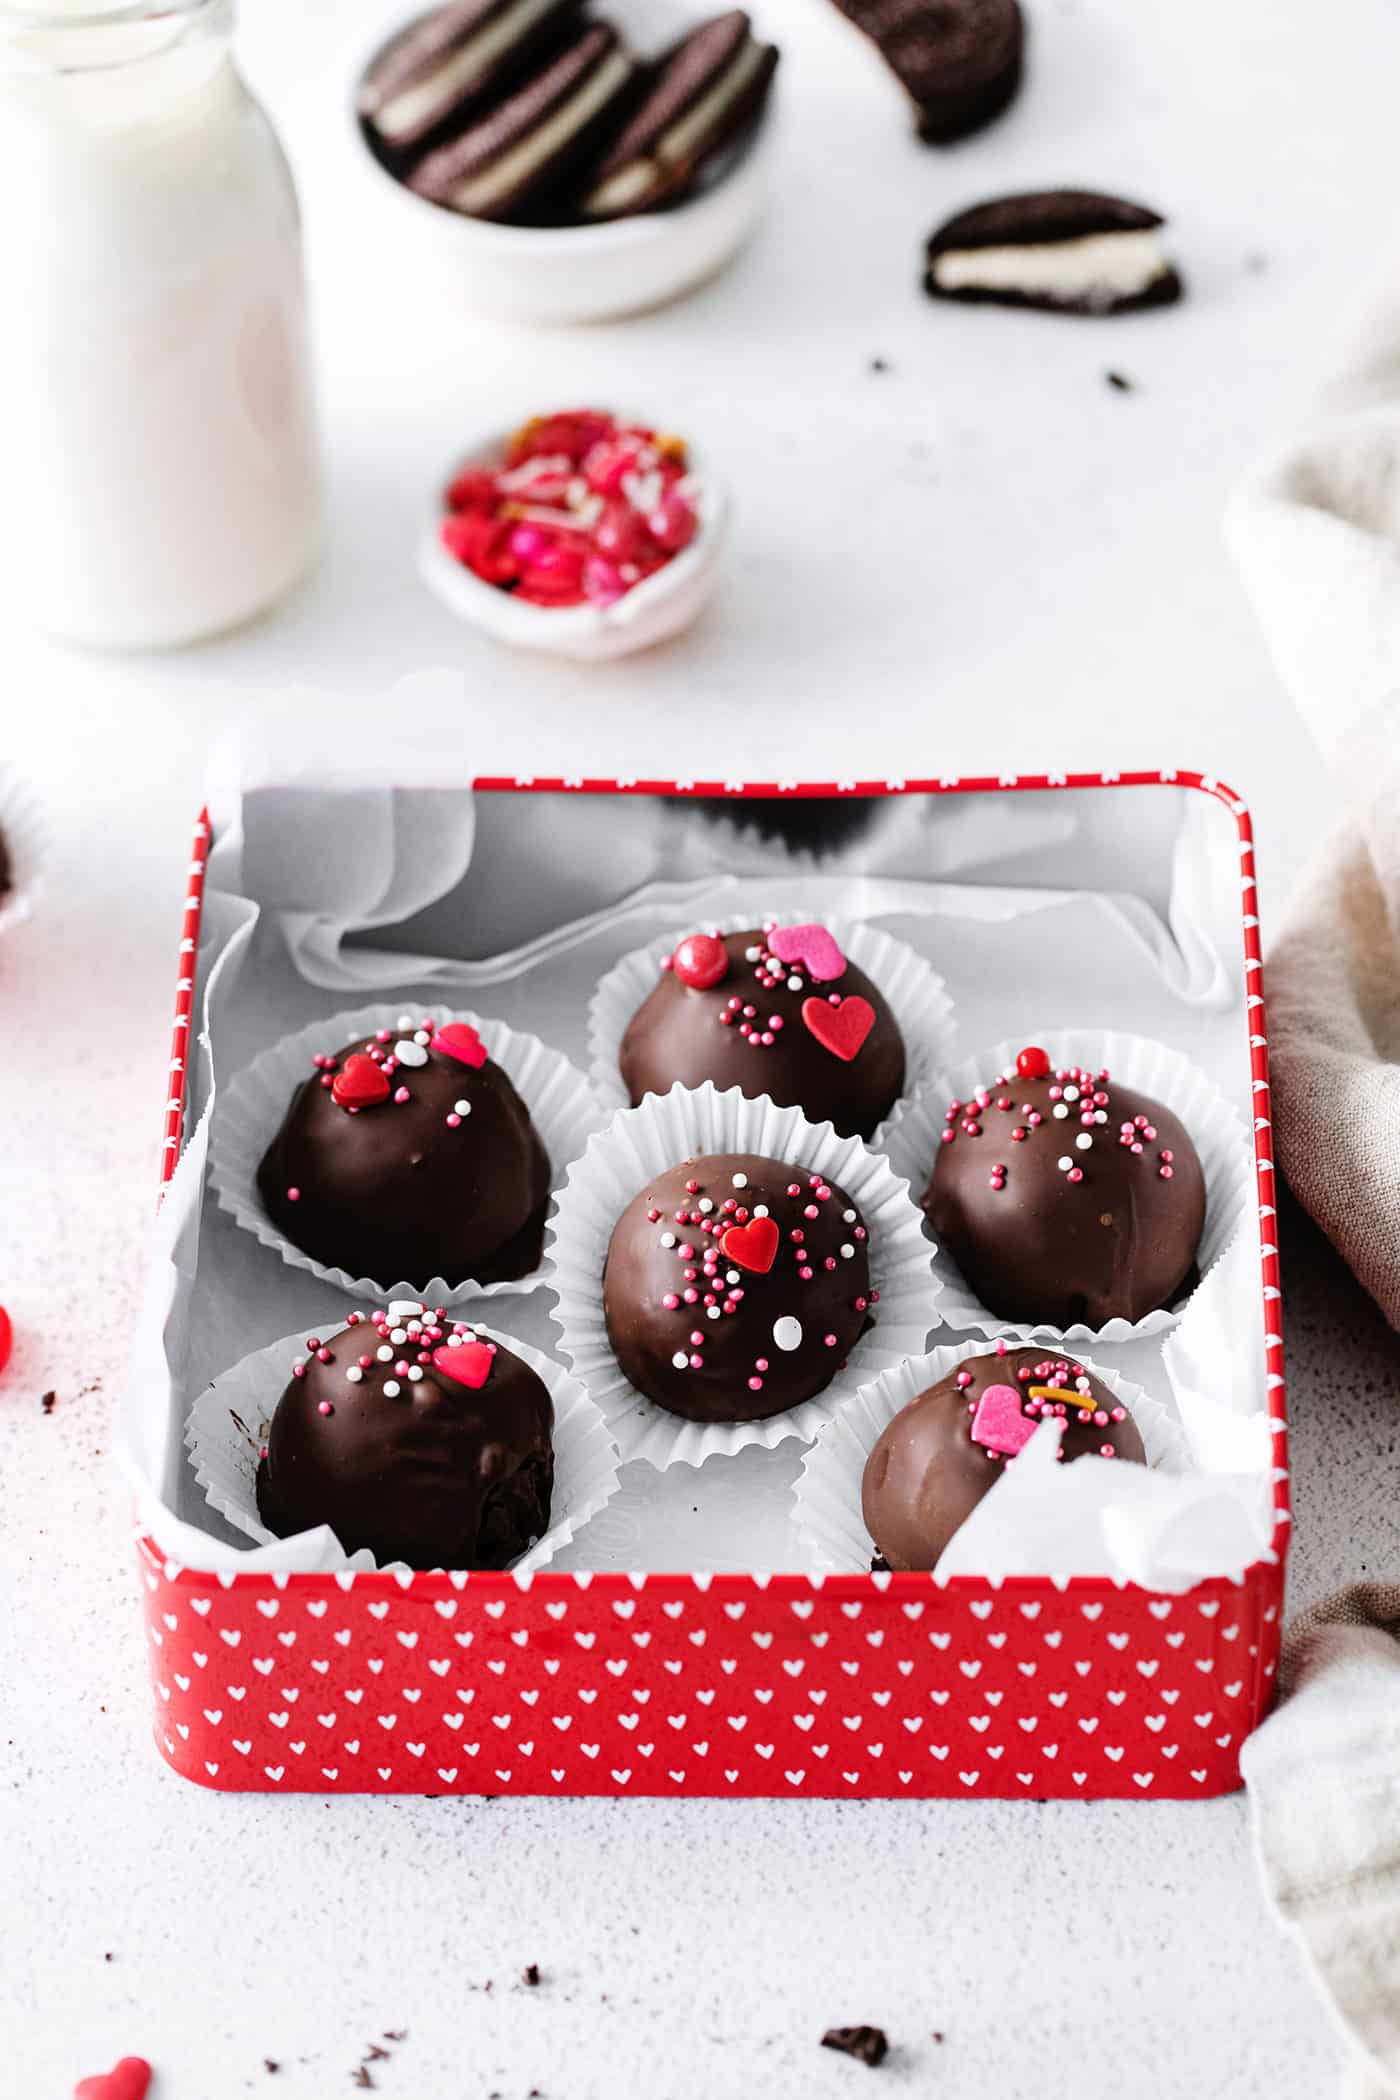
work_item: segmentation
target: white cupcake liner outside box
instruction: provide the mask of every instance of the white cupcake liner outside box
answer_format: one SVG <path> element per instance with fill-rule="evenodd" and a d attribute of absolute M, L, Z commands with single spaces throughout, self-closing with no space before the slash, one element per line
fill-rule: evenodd
<path fill-rule="evenodd" d="M 284 1543 L 262 1523 L 257 1510 L 255 1482 L 259 1453 L 278 1400 L 290 1380 L 292 1363 L 304 1353 L 305 1327 L 241 1360 L 208 1386 L 193 1403 L 187 1420 L 185 1442 L 196 1479 L 211 1507 L 236 1529 L 262 1547 Z M 528 1573 L 544 1566 L 610 1501 L 617 1488 L 617 1450 L 600 1413 L 580 1384 L 548 1356 L 512 1337 L 478 1323 L 480 1333 L 515 1354 L 540 1376 L 553 1400 L 555 1477 L 549 1530 L 512 1565 L 512 1573 Z M 369 1570 L 379 1566 L 368 1549 L 362 1548 L 327 1563 Z"/>
<path fill-rule="evenodd" d="M 649 648 L 673 637 L 695 621 L 714 591 L 727 542 L 731 502 L 727 489 L 688 445 L 698 528 L 690 545 L 612 604 L 554 608 L 535 605 L 482 579 L 448 552 L 441 540 L 446 490 L 465 467 L 498 465 L 511 432 L 497 430 L 460 456 L 435 494 L 419 539 L 419 569 L 425 583 L 448 608 L 501 643 L 584 661 L 604 661 Z"/>
<path fill-rule="evenodd" d="M 1070 1030 L 1054 1032 L 1042 1040 L 1053 1067 L 1075 1064 L 1109 1071 L 1113 1079 L 1172 1108 L 1192 1138 L 1203 1166 L 1207 1192 L 1206 1220 L 1196 1260 L 1202 1278 L 1221 1256 L 1253 1203 L 1252 1165 L 1242 1121 L 1208 1076 L 1188 1058 L 1153 1040 L 1113 1031 Z M 949 1100 L 963 1099 L 1013 1063 L 1025 1040 L 1009 1039 L 969 1058 L 926 1085 L 890 1119 L 881 1137 L 895 1171 L 908 1180 L 918 1202 L 929 1184 Z M 947 1251 L 937 1248 L 934 1267 L 943 1289 L 938 1305 L 941 1323 L 952 1329 L 1030 1341 L 1060 1341 L 1076 1345 L 1109 1344 L 1161 1335 L 1177 1325 L 1191 1294 L 1172 1308 L 1157 1309 L 1135 1322 L 1115 1318 L 1096 1330 L 1080 1322 L 1064 1329 L 1000 1317 L 979 1301 Z"/>
<path fill-rule="evenodd" d="M 792 1438 L 810 1440 L 843 1398 L 870 1377 L 922 1351 L 939 1314 L 929 1246 L 906 1184 L 893 1173 L 886 1158 L 856 1139 L 838 1137 L 829 1123 L 812 1124 L 800 1112 L 706 1085 L 696 1090 L 674 1089 L 617 1114 L 605 1130 L 594 1136 L 571 1170 L 546 1233 L 546 1279 L 556 1293 L 555 1321 L 562 1331 L 562 1352 L 601 1410 L 619 1447 L 620 1462 L 641 1458 L 660 1470 L 674 1464 L 694 1465 L 753 1446 L 770 1449 Z M 608 1247 L 616 1221 L 649 1179 L 689 1159 L 717 1153 L 746 1153 L 818 1172 L 845 1191 L 868 1227 L 871 1283 L 881 1293 L 875 1324 L 851 1349 L 846 1367 L 821 1394 L 781 1414 L 753 1422 L 704 1424 L 673 1414 L 635 1390 L 615 1359 L 604 1321 L 602 1282 Z"/>
<path fill-rule="evenodd" d="M 235 1075 L 216 1098 L 210 1144 L 209 1182 L 221 1206 L 245 1229 L 289 1263 L 331 1284 L 352 1299 L 382 1302 L 403 1296 L 446 1306 L 534 1291 L 543 1280 L 543 1267 L 521 1278 L 484 1284 L 469 1282 L 450 1287 L 442 1278 L 385 1280 L 351 1276 L 346 1270 L 319 1263 L 294 1245 L 266 1216 L 255 1185 L 258 1166 L 282 1121 L 295 1088 L 312 1072 L 312 1056 L 395 1025 L 404 1012 L 437 1024 L 463 1020 L 476 1028 L 491 1058 L 503 1068 L 524 1100 L 551 1164 L 553 1192 L 559 1192 L 568 1169 L 602 1119 L 586 1080 L 569 1059 L 537 1038 L 466 1009 L 398 1000 L 349 1011 L 310 1025 L 271 1046 Z"/>
<path fill-rule="evenodd" d="M 868 1572 L 875 1549 L 862 1515 L 861 1490 L 865 1462 L 886 1426 L 904 1407 L 967 1359 L 989 1353 L 984 1340 L 939 1347 L 876 1378 L 854 1394 L 824 1426 L 806 1456 L 793 1489 L 793 1520 L 800 1538 L 806 1565 L 815 1573 Z M 1101 1381 L 1129 1411 L 1142 1436 L 1148 1467 L 1173 1472 L 1189 1470 L 1189 1457 L 1185 1437 L 1172 1412 L 1135 1383 L 1081 1355 L 1087 1371 Z"/>
<path fill-rule="evenodd" d="M 875 1149 L 883 1149 L 883 1138 L 901 1104 L 909 1101 L 948 1064 L 956 1045 L 956 1024 L 945 982 L 913 947 L 866 923 L 845 919 L 824 919 L 792 910 L 777 914 L 749 911 L 712 919 L 701 918 L 626 955 L 601 979 L 590 1005 L 588 1026 L 589 1080 L 596 1097 L 608 1109 L 630 1106 L 618 1067 L 622 1038 L 632 1017 L 660 980 L 660 960 L 688 935 L 700 931 L 737 932 L 774 918 L 779 926 L 819 923 L 827 926 L 850 963 L 862 969 L 883 995 L 900 1029 L 906 1052 L 905 1086 L 890 1115 L 869 1140 Z"/>
<path fill-rule="evenodd" d="M 10 862 L 10 887 L 0 894 L 0 933 L 28 919 L 40 890 L 50 850 L 50 837 L 47 819 L 37 794 L 24 777 L 8 765 L 0 764 L 0 835 Z"/>

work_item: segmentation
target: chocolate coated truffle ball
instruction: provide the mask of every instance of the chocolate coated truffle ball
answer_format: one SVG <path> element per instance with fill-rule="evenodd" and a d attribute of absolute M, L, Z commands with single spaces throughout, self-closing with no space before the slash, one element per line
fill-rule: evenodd
<path fill-rule="evenodd" d="M 551 1169 L 525 1104 L 469 1023 L 416 1023 L 405 1014 L 397 1027 L 317 1058 L 317 1068 L 298 1088 L 258 1171 L 257 1186 L 269 1218 L 294 1244 L 318 1261 L 385 1284 L 505 1280 L 525 1275 L 539 1265 Z"/>
<path fill-rule="evenodd" d="M 692 1088 L 710 1080 L 721 1090 L 737 1086 L 750 1099 L 766 1094 L 781 1106 L 797 1105 L 811 1121 L 830 1120 L 840 1134 L 868 1137 L 889 1112 L 905 1083 L 905 1045 L 888 1003 L 864 972 L 847 959 L 827 927 L 769 927 L 728 934 L 697 933 L 678 943 L 674 955 L 665 959 L 659 981 L 629 1022 L 619 1053 L 620 1072 L 634 1106 L 649 1092 L 665 1093 L 677 1082 Z"/>
<path fill-rule="evenodd" d="M 1142 1462 L 1145 1452 L 1135 1424 L 1115 1396 L 1076 1359 L 1033 1347 L 970 1358 L 903 1408 L 885 1428 L 866 1461 L 862 1484 L 862 1508 L 867 1529 L 890 1569 L 932 1571 L 950 1540 L 998 1478 L 1001 1466 L 1017 1455 L 1047 1412 L 1065 1420 L 1059 1455 L 1069 1461 L 1094 1454 Z"/>
<path fill-rule="evenodd" d="M 686 1161 L 654 1177 L 622 1213 L 612 1234 L 603 1278 L 605 1322 L 620 1367 L 638 1390 L 676 1414 L 711 1423 L 757 1420 L 782 1412 L 826 1388 L 874 1317 L 866 1227 L 844 1191 L 808 1171 L 774 1160 L 735 1154 Z"/>
<path fill-rule="evenodd" d="M 1096 1328 L 1117 1317 L 1131 1322 L 1175 1301 L 1192 1279 L 1207 1206 L 1204 1173 L 1189 1135 L 1172 1111 L 1112 1080 L 1108 1071 L 1052 1067 L 1044 1050 L 1030 1046 L 967 1101 L 950 1104 L 923 1206 L 936 1236 L 987 1309 L 1010 1321 Z"/>
<path fill-rule="evenodd" d="M 505 1346 L 483 1338 L 478 1328 L 405 1301 L 361 1317 L 323 1341 L 312 1335 L 276 1407 L 255 1484 L 262 1521 L 280 1537 L 328 1524 L 347 1553 L 368 1548 L 381 1564 L 397 1560 L 416 1568 L 506 1568 L 548 1528 L 553 1480 L 552 1401 L 540 1377 Z"/>

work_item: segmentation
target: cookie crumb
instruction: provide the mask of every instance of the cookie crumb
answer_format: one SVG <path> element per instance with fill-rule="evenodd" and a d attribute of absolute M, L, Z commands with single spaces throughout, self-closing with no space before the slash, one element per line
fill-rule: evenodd
<path fill-rule="evenodd" d="M 1115 370 L 1107 370 L 1104 375 L 1107 384 L 1116 391 L 1127 393 L 1134 390 L 1134 382 L 1126 375 Z"/>
<path fill-rule="evenodd" d="M 541 1973 L 537 1964 L 532 1962 L 527 1964 L 522 1973 L 522 1979 L 525 1985 L 532 1988 L 539 1986 L 541 1982 Z"/>
<path fill-rule="evenodd" d="M 869 2067 L 876 2067 L 882 2063 L 888 2052 L 888 2042 L 883 2030 L 868 2024 L 828 2029 L 821 2038 L 821 2046 L 850 2055 Z"/>

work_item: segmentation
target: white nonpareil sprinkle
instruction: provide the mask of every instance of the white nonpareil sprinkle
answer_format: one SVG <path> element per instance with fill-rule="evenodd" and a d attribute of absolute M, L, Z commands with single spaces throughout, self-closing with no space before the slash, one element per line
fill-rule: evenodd
<path fill-rule="evenodd" d="M 424 1047 L 428 1046 L 431 1040 L 431 1034 L 429 1030 L 420 1028 L 414 1031 L 413 1040 L 415 1044 Z"/>
<path fill-rule="evenodd" d="M 746 1173 L 739 1172 L 732 1175 L 732 1185 L 737 1188 L 744 1188 L 748 1186 L 748 1177 Z"/>
<path fill-rule="evenodd" d="M 713 1320 L 718 1320 L 721 1316 L 721 1309 L 718 1305 L 707 1307 L 707 1317 Z"/>
<path fill-rule="evenodd" d="M 471 1103 L 463 1098 L 454 1102 L 454 1113 L 460 1116 L 465 1116 L 471 1113 Z"/>
<path fill-rule="evenodd" d="M 358 1365 L 354 1365 L 348 1368 L 345 1375 L 348 1381 L 352 1383 L 360 1383 L 363 1378 L 363 1369 Z"/>
<path fill-rule="evenodd" d="M 412 1033 L 414 1025 L 413 1016 L 407 1013 L 399 1015 L 396 1025 L 398 1030 L 405 1033 Z"/>
<path fill-rule="evenodd" d="M 376 1352 L 377 1359 L 384 1362 L 392 1361 L 394 1352 L 391 1347 L 385 1345 L 378 1348 Z"/>
<path fill-rule="evenodd" d="M 1064 1085 L 1063 1094 L 1064 1100 L 1072 1103 L 1079 1098 L 1080 1091 L 1077 1085 L 1071 1084 Z"/>
<path fill-rule="evenodd" d="M 428 1051 L 416 1041 L 404 1038 L 395 1042 L 393 1046 L 393 1054 L 400 1065 L 411 1068 L 418 1068 L 427 1064 Z"/>
<path fill-rule="evenodd" d="M 741 1281 L 740 1272 L 734 1269 L 726 1271 L 725 1282 L 731 1286 L 738 1286 Z"/>
<path fill-rule="evenodd" d="M 401 1347 L 408 1340 L 406 1329 L 401 1326 L 397 1326 L 391 1330 L 389 1338 L 390 1342 Z"/>
<path fill-rule="evenodd" d="M 411 1382 L 420 1382 L 423 1376 L 423 1371 L 421 1365 L 414 1365 L 409 1368 L 408 1375 Z"/>
<path fill-rule="evenodd" d="M 769 1213 L 768 1206 L 760 1204 L 754 1206 L 752 1214 L 754 1218 L 768 1217 Z"/>
<path fill-rule="evenodd" d="M 762 955 L 762 950 L 756 946 L 748 946 L 745 951 L 745 958 L 748 962 L 753 963 L 759 961 Z"/>
<path fill-rule="evenodd" d="M 1063 1172 L 1069 1171 L 1072 1167 L 1074 1163 L 1070 1156 L 1066 1155 L 1060 1157 L 1057 1163 L 1058 1169 Z"/>
<path fill-rule="evenodd" d="M 1086 1150 L 1091 1148 L 1093 1144 L 1092 1135 L 1087 1131 L 1083 1131 L 1076 1139 L 1076 1147 L 1080 1150 Z"/>
<path fill-rule="evenodd" d="M 714 1200 L 707 1197 L 702 1197 L 699 1201 L 697 1206 L 702 1214 L 710 1214 L 714 1209 Z"/>
<path fill-rule="evenodd" d="M 844 1259 L 850 1259 L 854 1257 L 855 1252 L 855 1248 L 852 1243 L 848 1242 L 842 1244 L 839 1249 L 840 1256 Z"/>
<path fill-rule="evenodd" d="M 1057 1103 L 1053 1109 L 1053 1115 L 1055 1119 L 1067 1119 L 1069 1112 L 1068 1108 L 1062 1103 Z"/>
<path fill-rule="evenodd" d="M 803 979 L 799 976 L 795 974 L 788 977 L 787 982 L 787 988 L 791 991 L 795 992 L 803 989 Z"/>
<path fill-rule="evenodd" d="M 389 1397 L 397 1397 L 401 1390 L 398 1379 L 386 1380 L 383 1388 L 384 1394 Z"/>
<path fill-rule="evenodd" d="M 803 1338 L 803 1330 L 800 1322 L 794 1316 L 782 1316 L 774 1322 L 772 1332 L 775 1345 L 784 1352 L 792 1352 L 800 1346 Z"/>
<path fill-rule="evenodd" d="M 660 1237 L 660 1243 L 662 1247 L 668 1249 L 673 1248 L 677 1245 L 676 1235 L 670 1231 L 666 1231 Z"/>
<path fill-rule="evenodd" d="M 851 1224 L 855 1223 L 857 1219 L 857 1211 L 853 1208 L 847 1208 L 842 1214 L 844 1222 Z"/>
<path fill-rule="evenodd" d="M 688 1357 L 684 1351 L 678 1351 L 673 1354 L 672 1361 L 673 1367 L 680 1369 L 688 1368 Z"/>
<path fill-rule="evenodd" d="M 1104 1109 L 1100 1109 L 1095 1112 L 1095 1121 L 1099 1124 L 1106 1124 L 1108 1120 L 1108 1112 Z"/>

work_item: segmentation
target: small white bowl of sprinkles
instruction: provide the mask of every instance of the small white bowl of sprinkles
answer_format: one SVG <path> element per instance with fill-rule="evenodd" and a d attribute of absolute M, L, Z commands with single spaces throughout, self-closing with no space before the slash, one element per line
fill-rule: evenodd
<path fill-rule="evenodd" d="M 656 646 L 680 633 L 696 619 L 713 593 L 728 533 L 729 495 L 683 439 L 601 410 L 575 410 L 534 417 L 513 432 L 492 434 L 463 456 L 434 502 L 420 537 L 419 568 L 426 584 L 452 612 L 500 643 L 586 661 L 605 661 Z"/>

